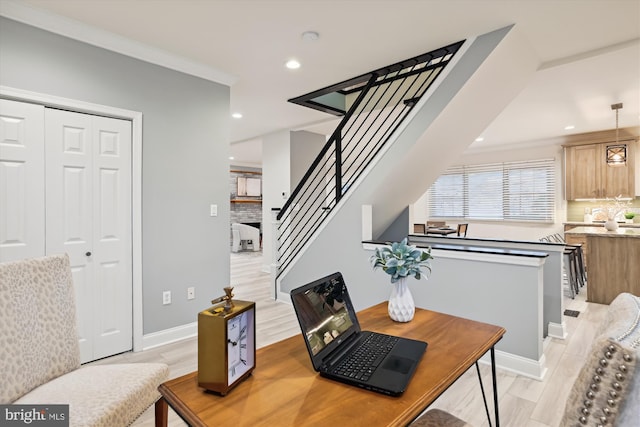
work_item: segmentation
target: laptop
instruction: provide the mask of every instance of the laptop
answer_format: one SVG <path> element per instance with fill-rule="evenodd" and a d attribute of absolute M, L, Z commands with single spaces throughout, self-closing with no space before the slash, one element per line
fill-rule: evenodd
<path fill-rule="evenodd" d="M 356 314 L 341 273 L 337 272 L 295 289 L 291 291 L 291 298 L 314 369 L 325 377 L 369 390 L 393 396 L 399 396 L 405 391 L 428 345 L 426 342 L 361 330 Z M 365 365 L 358 369 L 358 364 Z"/>

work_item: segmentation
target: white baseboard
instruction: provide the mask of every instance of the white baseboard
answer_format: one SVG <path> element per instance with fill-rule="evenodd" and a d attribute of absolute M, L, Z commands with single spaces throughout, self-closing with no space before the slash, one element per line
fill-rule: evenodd
<path fill-rule="evenodd" d="M 285 292 L 279 291 L 277 296 L 277 300 L 283 302 L 287 303 L 292 304 L 290 294 Z"/>
<path fill-rule="evenodd" d="M 526 358 L 498 350 L 495 351 L 496 361 L 496 367 L 502 369 L 530 378 L 537 380 L 542 381 L 547 372 L 545 355 L 544 357 L 544 353 L 538 361 Z M 482 362 L 490 365 L 491 361 L 489 351 L 479 360 Z"/>
<path fill-rule="evenodd" d="M 548 336 L 555 338 L 562 339 L 566 339 L 568 335 L 566 331 L 566 324 L 563 322 L 559 324 L 557 323 L 549 322 L 548 327 Z"/>
<path fill-rule="evenodd" d="M 143 338 L 143 346 L 142 350 L 146 350 L 175 342 L 189 338 L 196 337 L 197 335 L 198 326 L 197 322 L 192 322 L 194 323 L 187 324 L 172 328 L 144 335 Z"/>

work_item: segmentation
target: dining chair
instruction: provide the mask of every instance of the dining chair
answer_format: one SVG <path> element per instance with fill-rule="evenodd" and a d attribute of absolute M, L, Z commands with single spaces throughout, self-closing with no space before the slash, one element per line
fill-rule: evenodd
<path fill-rule="evenodd" d="M 468 225 L 468 223 L 461 223 L 463 224 L 458 224 L 457 229 L 457 236 L 460 237 L 466 237 L 467 233 Z"/>

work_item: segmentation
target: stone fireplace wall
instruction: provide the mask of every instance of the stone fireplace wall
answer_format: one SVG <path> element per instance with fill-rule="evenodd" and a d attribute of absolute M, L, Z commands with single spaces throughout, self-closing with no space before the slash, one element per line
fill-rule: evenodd
<path fill-rule="evenodd" d="M 232 241 L 231 232 L 231 223 L 240 223 L 247 224 L 258 227 L 262 230 L 264 226 L 262 219 L 262 197 L 238 196 L 237 191 L 237 177 L 256 178 L 262 178 L 262 171 L 258 168 L 252 168 L 231 166 L 229 186 L 230 190 L 230 222 L 229 226 L 230 240 L 230 245 Z"/>

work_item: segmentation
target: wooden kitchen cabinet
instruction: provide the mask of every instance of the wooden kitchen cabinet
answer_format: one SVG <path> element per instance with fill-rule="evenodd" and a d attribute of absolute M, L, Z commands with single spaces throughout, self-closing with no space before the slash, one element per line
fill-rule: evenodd
<path fill-rule="evenodd" d="M 635 198 L 635 162 L 634 158 L 635 142 L 620 142 L 627 145 L 627 160 L 625 165 L 609 166 L 606 161 L 606 153 L 607 147 L 620 144 L 610 143 L 603 143 L 565 146 L 565 195 L 567 200 L 601 198 L 613 198 L 618 196 Z"/>

